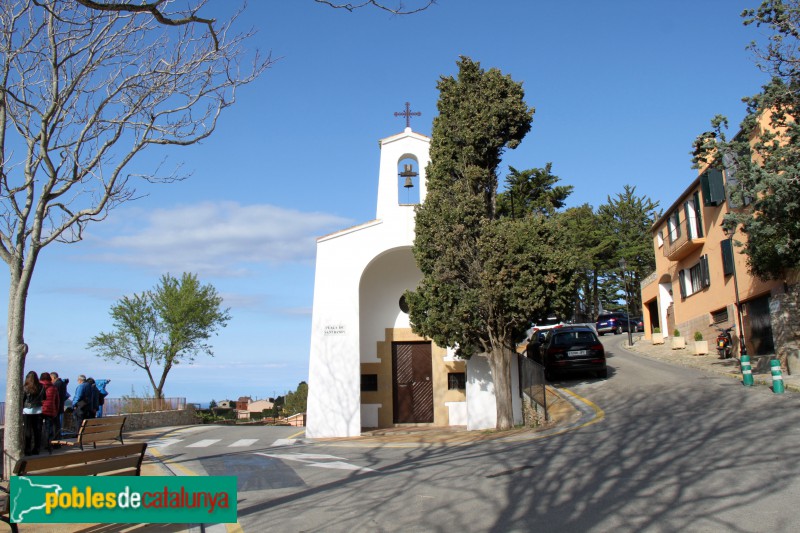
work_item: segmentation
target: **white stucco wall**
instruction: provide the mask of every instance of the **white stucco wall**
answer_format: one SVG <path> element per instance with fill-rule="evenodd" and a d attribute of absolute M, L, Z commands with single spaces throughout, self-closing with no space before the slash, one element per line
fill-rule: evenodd
<path fill-rule="evenodd" d="M 497 418 L 496 413 L 496 400 L 493 380 L 487 357 L 480 355 L 476 355 L 467 360 L 467 382 L 466 386 L 467 408 L 467 430 L 474 430 L 491 429 L 496 427 Z M 512 360 L 511 374 L 512 396 L 512 406 L 514 425 L 523 423 L 522 412 L 522 403 L 519 394 L 519 378 L 518 363 L 516 357 Z"/>
<path fill-rule="evenodd" d="M 420 277 L 409 251 L 414 239 L 414 206 L 398 205 L 398 163 L 412 155 L 421 167 L 420 194 L 424 199 L 424 167 L 428 162 L 429 138 L 407 130 L 403 133 L 382 140 L 377 209 L 378 219 L 318 239 L 310 351 L 307 435 L 312 438 L 358 436 L 363 425 L 360 401 L 360 362 L 376 361 L 374 351 L 375 341 L 384 339 L 383 330 L 388 327 L 407 327 L 408 317 L 399 311 L 398 302 L 403 290 L 415 287 Z M 364 344 L 373 346 L 362 356 L 362 327 Z M 365 409 L 363 415 L 372 418 L 371 411 Z M 362 297 L 362 278 L 365 289 Z"/>

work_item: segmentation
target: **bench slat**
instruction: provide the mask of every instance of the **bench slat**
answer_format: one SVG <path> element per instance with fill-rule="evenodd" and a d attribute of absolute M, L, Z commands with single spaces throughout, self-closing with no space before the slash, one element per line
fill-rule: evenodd
<path fill-rule="evenodd" d="M 101 432 L 107 432 L 112 431 L 118 434 L 121 428 L 121 424 L 104 424 L 102 425 L 98 425 L 86 426 L 82 432 L 83 436 Z"/>
<path fill-rule="evenodd" d="M 119 430 L 105 430 L 103 431 L 99 431 L 87 434 L 85 433 L 80 440 L 84 443 L 89 443 L 106 440 L 118 440 L 119 436 Z"/>
<path fill-rule="evenodd" d="M 26 457 L 19 460 L 15 466 L 14 475 L 32 475 L 41 470 L 48 470 L 95 462 L 107 463 L 111 460 L 133 456 L 141 464 L 147 445 L 146 443 L 134 443 L 111 447 L 79 451 L 71 451 L 66 453 L 46 456 Z M 58 475 L 72 475 L 59 472 Z"/>
<path fill-rule="evenodd" d="M 124 416 L 116 416 L 114 417 L 87 419 L 83 420 L 76 439 L 76 443 L 82 450 L 84 444 L 93 444 L 96 448 L 96 443 L 103 440 L 117 440 L 122 443 L 123 442 L 122 433 L 126 417 Z"/>
<path fill-rule="evenodd" d="M 26 476 L 49 476 L 53 475 L 64 476 L 94 476 L 100 474 L 122 470 L 131 470 L 135 471 L 138 469 L 140 462 L 139 456 L 131 456 L 101 461 L 97 462 L 74 464 L 67 466 L 44 470 L 38 468 L 32 472 L 29 466 Z"/>

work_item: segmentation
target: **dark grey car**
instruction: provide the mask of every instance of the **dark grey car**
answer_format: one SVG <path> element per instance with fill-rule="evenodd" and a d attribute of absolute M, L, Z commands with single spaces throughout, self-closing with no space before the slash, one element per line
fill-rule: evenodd
<path fill-rule="evenodd" d="M 561 328 L 550 330 L 542 343 L 529 343 L 526 352 L 528 357 L 544 366 L 546 379 L 551 382 L 557 376 L 581 372 L 587 372 L 592 373 L 602 378 L 606 378 L 608 374 L 604 348 L 595 332 L 588 326 L 566 326 Z"/>

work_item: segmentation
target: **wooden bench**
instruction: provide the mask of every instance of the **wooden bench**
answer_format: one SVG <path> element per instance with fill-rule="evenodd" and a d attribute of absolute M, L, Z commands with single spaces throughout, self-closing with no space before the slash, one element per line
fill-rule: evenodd
<path fill-rule="evenodd" d="M 78 432 L 74 445 L 78 445 L 82 451 L 85 445 L 92 444 L 96 449 L 96 443 L 102 441 L 118 441 L 124 445 L 122 434 L 126 416 L 115 416 L 109 417 L 89 419 L 84 419 Z M 61 445 L 66 442 L 60 441 Z M 74 443 L 65 443 L 71 445 Z"/>
<path fill-rule="evenodd" d="M 124 476 L 141 476 L 141 467 L 147 446 L 145 442 L 87 450 L 74 451 L 44 456 L 26 456 L 17 461 L 13 471 L 13 475 L 20 476 L 93 476 L 103 475 Z M 2 489 L 3 493 L 0 497 L 0 520 L 9 523 L 12 531 L 17 532 L 17 524 L 10 523 L 9 512 L 9 496 L 6 489 Z"/>

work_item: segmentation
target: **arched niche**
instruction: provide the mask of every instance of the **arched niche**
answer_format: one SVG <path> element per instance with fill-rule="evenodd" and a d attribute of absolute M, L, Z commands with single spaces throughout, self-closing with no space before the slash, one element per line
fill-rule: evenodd
<path fill-rule="evenodd" d="M 420 203 L 420 176 L 419 161 L 415 155 L 407 153 L 400 157 L 397 164 L 398 172 L 398 205 L 414 205 Z"/>
<path fill-rule="evenodd" d="M 410 328 L 409 315 L 401 309 L 401 297 L 406 290 L 414 290 L 423 277 L 414 260 L 411 246 L 391 249 L 377 256 L 371 261 L 362 274 L 359 286 L 359 321 L 361 362 L 367 362 L 375 360 L 376 343 L 385 339 L 385 328 Z"/>

